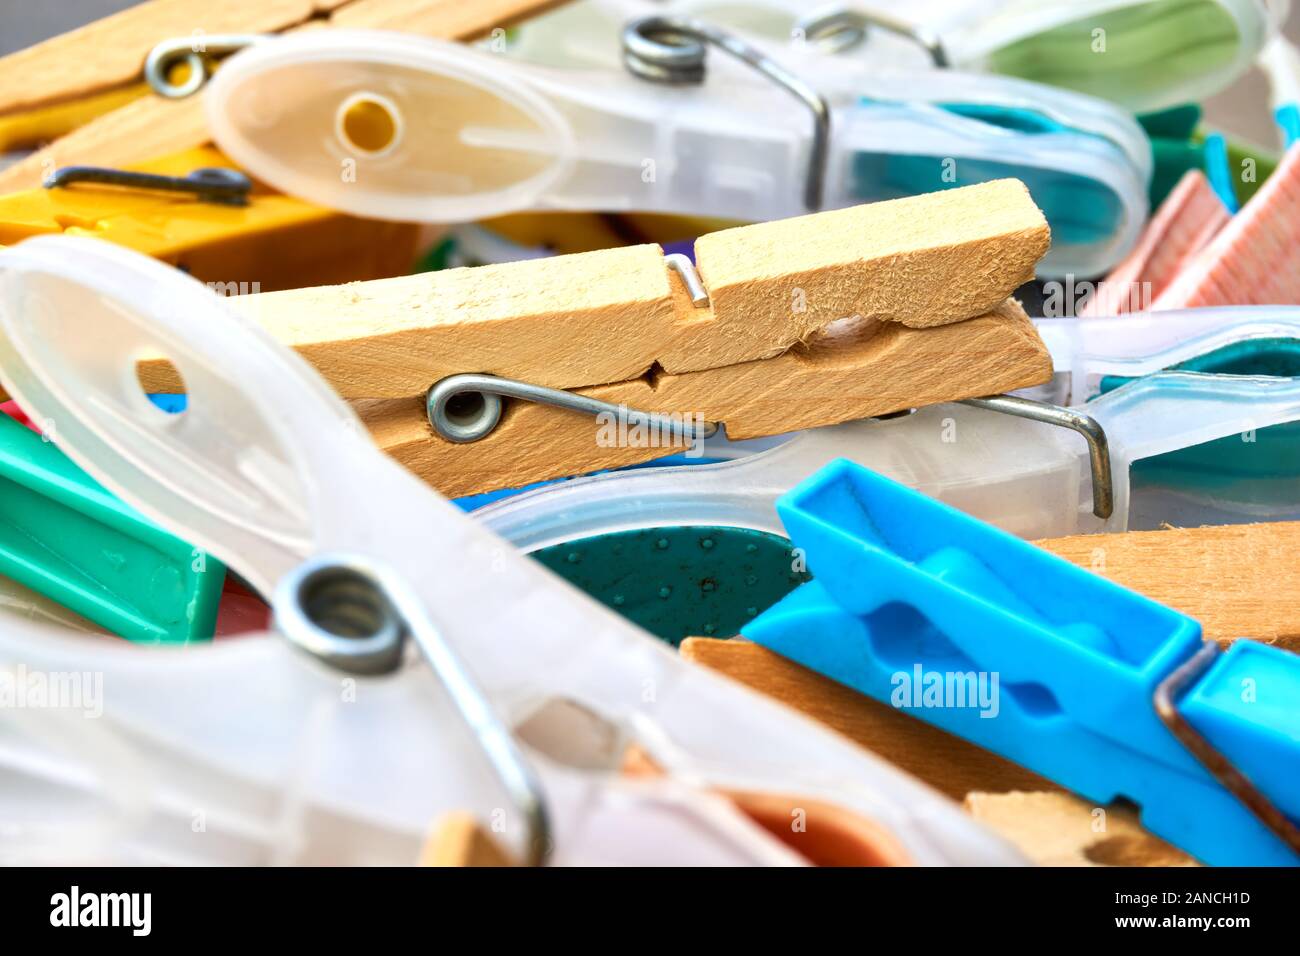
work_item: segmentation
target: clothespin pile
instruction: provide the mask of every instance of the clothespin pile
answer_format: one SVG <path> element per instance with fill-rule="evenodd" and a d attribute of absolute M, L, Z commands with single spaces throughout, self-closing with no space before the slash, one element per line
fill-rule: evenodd
<path fill-rule="evenodd" d="M 52 824 L 15 843 L 18 859 L 49 863 L 69 854 L 47 834 L 72 824 L 78 857 L 113 863 L 421 863 L 433 865 L 1300 865 L 1300 270 L 1291 262 L 1300 178 L 1300 60 L 1271 8 L 1252 2 L 1073 4 L 928 0 L 808 13 L 794 0 L 756 0 L 757 13 L 689 0 L 285 0 L 273 3 L 149 0 L 0 60 L 0 210 L 0 693 L 30 693 L 27 673 L 97 673 L 114 691 L 67 704 L 108 710 L 107 727 L 52 750 L 55 733 L 22 735 L 0 756 L 1 808 Z M 1286 150 L 1279 160 L 1202 126 L 1200 104 L 1258 61 L 1268 70 Z M 92 776 L 105 817 L 41 796 Z M 189 834 L 182 793 L 213 806 L 211 831 Z M 1093 293 L 1058 313 L 1052 297 L 1078 283 Z"/>

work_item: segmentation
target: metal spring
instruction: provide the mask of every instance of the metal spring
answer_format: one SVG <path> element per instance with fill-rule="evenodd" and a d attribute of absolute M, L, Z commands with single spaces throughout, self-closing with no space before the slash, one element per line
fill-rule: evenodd
<path fill-rule="evenodd" d="M 184 177 L 170 176 L 104 167 L 80 166 L 61 167 L 44 180 L 45 188 L 61 188 L 76 183 L 104 184 L 130 188 L 193 193 L 199 200 L 226 205 L 246 206 L 252 186 L 251 179 L 241 172 L 223 167 L 206 167 L 193 170 Z"/>
<path fill-rule="evenodd" d="M 420 605 L 391 575 L 361 558 L 340 554 L 317 554 L 288 573 L 278 584 L 273 602 L 276 626 L 292 643 L 331 666 L 349 673 L 372 675 L 388 673 L 400 666 L 405 639 L 409 636 L 415 641 L 529 830 L 527 865 L 543 865 L 552 851 L 551 827 L 543 790 L 525 756 L 476 683 Z"/>
<path fill-rule="evenodd" d="M 553 406 L 592 415 L 609 414 L 621 416 L 632 426 L 645 427 L 692 442 L 710 437 L 718 431 L 717 423 L 705 422 L 698 430 L 673 416 L 641 411 L 560 389 L 545 387 L 492 375 L 467 373 L 449 376 L 436 383 L 426 397 L 427 417 L 434 430 L 446 440 L 457 443 L 470 443 L 483 439 L 495 429 L 501 418 L 504 397 Z M 455 409 L 452 403 L 469 398 L 473 401 L 468 409 Z"/>
<path fill-rule="evenodd" d="M 754 68 L 801 101 L 812 112 L 814 127 L 804 194 L 805 205 L 811 212 L 822 208 L 829 153 L 830 109 L 824 98 L 800 79 L 747 43 L 706 23 L 682 17 L 651 16 L 633 20 L 625 26 L 622 36 L 624 65 L 636 76 L 657 83 L 676 85 L 694 85 L 704 81 L 707 44 L 712 44 Z"/>
<path fill-rule="evenodd" d="M 210 75 L 210 58 L 232 53 L 267 39 L 263 34 L 232 34 L 207 36 L 200 33 L 190 37 L 178 37 L 162 41 L 151 50 L 146 59 L 144 73 L 147 83 L 158 95 L 171 99 L 181 99 L 194 94 L 204 86 Z M 189 66 L 188 75 L 183 83 L 173 83 L 170 79 L 171 71 L 182 62 Z"/>
<path fill-rule="evenodd" d="M 998 395 L 962 400 L 963 404 L 1069 429 L 1082 435 L 1088 443 L 1093 491 L 1093 514 L 1105 520 L 1113 514 L 1114 502 L 1113 476 L 1107 436 L 1101 424 L 1094 418 L 1071 409 L 1010 395 Z"/>

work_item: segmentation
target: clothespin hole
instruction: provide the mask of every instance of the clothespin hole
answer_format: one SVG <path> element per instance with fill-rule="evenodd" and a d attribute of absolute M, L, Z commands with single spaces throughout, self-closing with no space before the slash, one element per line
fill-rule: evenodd
<path fill-rule="evenodd" d="M 136 383 L 146 404 L 152 411 L 170 418 L 183 414 L 184 408 L 172 407 L 166 410 L 151 400 L 151 396 L 157 394 L 175 394 L 184 395 L 187 391 L 186 383 L 177 366 L 168 358 L 154 354 L 138 357 L 134 365 Z"/>
<path fill-rule="evenodd" d="M 401 140 L 403 125 L 401 114 L 397 106 L 391 99 L 375 93 L 359 92 L 351 95 L 340 105 L 336 119 L 336 133 L 343 145 L 352 153 L 370 157 L 379 157 L 391 151 Z"/>

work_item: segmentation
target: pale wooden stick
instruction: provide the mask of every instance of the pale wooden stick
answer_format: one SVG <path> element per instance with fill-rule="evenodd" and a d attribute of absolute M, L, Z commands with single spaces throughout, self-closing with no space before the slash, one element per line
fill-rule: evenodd
<path fill-rule="evenodd" d="M 140 79 L 147 54 L 158 43 L 169 38 L 190 36 L 201 30 L 204 34 L 277 32 L 303 22 L 345 1 L 337 0 L 149 0 L 0 58 L 0 115 L 93 95 Z"/>
<path fill-rule="evenodd" d="M 1013 843 L 1036 864 L 1048 866 L 1199 866 L 1194 858 L 1142 828 L 1131 809 L 1120 807 L 1099 808 L 1066 793 L 1050 792 L 976 793 L 968 794 L 962 804 L 966 811 Z"/>
<path fill-rule="evenodd" d="M 701 237 L 697 243 L 698 268 L 710 294 L 710 306 L 696 309 L 683 293 L 676 298 L 661 248 L 647 245 L 347 284 L 240 297 L 231 303 L 309 359 L 345 398 L 400 398 L 419 395 L 444 376 L 464 372 L 489 373 L 548 387 L 572 388 L 628 381 L 656 366 L 671 374 L 729 366 L 780 355 L 845 318 L 857 323 L 852 335 L 891 337 L 897 328 L 862 330 L 864 319 L 892 320 L 905 326 L 939 326 L 993 311 L 1031 272 L 1050 242 L 1046 223 L 1021 182 L 1004 180 L 965 188 L 731 229 Z M 163 367 L 142 365 L 142 380 L 153 390 L 175 387 L 176 382 L 154 377 Z"/>
<path fill-rule="evenodd" d="M 484 830 L 472 814 L 465 812 L 452 812 L 444 815 L 438 822 L 433 833 L 422 849 L 420 864 L 425 866 L 442 867 L 508 867 L 517 865 L 489 833 Z"/>

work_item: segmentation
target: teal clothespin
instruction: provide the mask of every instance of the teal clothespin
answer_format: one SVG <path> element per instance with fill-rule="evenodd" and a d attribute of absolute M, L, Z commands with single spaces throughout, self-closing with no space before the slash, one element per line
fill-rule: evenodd
<path fill-rule="evenodd" d="M 1300 707 L 1300 656 L 1243 639 L 1226 651 L 1203 639 L 1198 622 L 851 462 L 839 459 L 782 497 L 776 507 L 793 540 L 804 550 L 813 579 L 742 629 L 745 636 L 814 670 L 1002 755 L 1104 805 L 1124 797 L 1139 804 L 1144 826 L 1210 864 L 1300 865 Z"/>
<path fill-rule="evenodd" d="M 154 525 L 95 482 L 50 441 L 0 413 L 0 572 L 124 638 L 143 643 L 181 643 L 212 638 L 225 572 L 224 565 Z"/>

